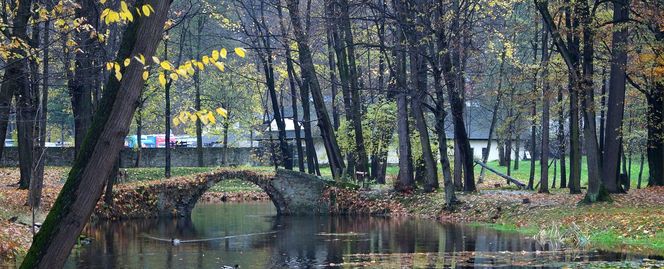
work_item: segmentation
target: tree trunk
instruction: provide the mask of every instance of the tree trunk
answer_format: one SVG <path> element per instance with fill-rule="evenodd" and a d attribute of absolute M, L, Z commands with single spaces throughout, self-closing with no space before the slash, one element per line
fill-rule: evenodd
<path fill-rule="evenodd" d="M 647 152 L 649 172 L 648 186 L 664 186 L 664 139 L 661 137 L 664 132 L 664 114 L 663 116 L 664 107 L 664 84 L 660 83 L 654 87 L 651 95 L 646 96 L 648 103 L 647 132 L 648 139 L 647 144 Z"/>
<path fill-rule="evenodd" d="M 642 178 L 644 165 L 644 155 L 642 152 L 640 155 L 639 176 L 638 174 L 638 176 L 637 189 L 641 189 Z"/>
<path fill-rule="evenodd" d="M 138 111 L 136 114 L 136 134 L 137 140 L 136 159 L 134 167 L 138 168 L 140 165 L 141 160 L 142 156 L 142 130 L 143 126 L 142 117 L 142 113 L 144 102 L 143 104 L 142 99 L 139 103 L 138 107 Z M 142 90 L 141 93 L 139 97 L 139 101 L 142 97 Z"/>
<path fill-rule="evenodd" d="M 343 32 L 339 32 L 337 26 L 332 26 L 331 30 L 333 45 L 337 57 L 336 62 L 339 73 L 339 79 L 341 83 L 343 101 L 344 105 L 346 122 L 351 125 L 354 131 L 355 123 L 352 114 L 352 108 L 353 104 L 352 99 L 350 81 L 349 67 L 347 59 L 347 51 L 344 49 L 345 45 L 341 42 Z M 354 176 L 353 172 L 355 169 L 356 156 L 355 158 L 355 150 L 351 150 L 346 153 L 348 177 L 352 177 Z M 329 10 L 330 17 L 335 16 L 340 16 L 340 15 Z M 334 5 L 331 4 L 327 6 L 332 9 Z M 338 24 L 340 22 L 336 21 L 332 25 Z"/>
<path fill-rule="evenodd" d="M 347 112 L 351 113 L 353 128 L 354 128 L 357 160 L 357 164 L 355 168 L 357 172 L 368 172 L 368 159 L 365 147 L 361 119 L 361 114 L 362 104 L 360 95 L 359 78 L 355 56 L 355 44 L 353 40 L 349 10 L 349 4 L 348 0 L 340 0 L 341 5 L 341 22 L 346 51 L 350 90 L 351 92 L 351 108 Z"/>
<path fill-rule="evenodd" d="M 397 96 L 397 113 L 398 117 L 397 122 L 397 128 L 399 143 L 399 181 L 396 187 L 397 190 L 402 191 L 410 191 L 416 186 L 413 177 L 413 169 L 408 121 L 407 100 L 407 95 L 404 88 L 398 87 L 401 92 Z"/>
<path fill-rule="evenodd" d="M 269 35 L 263 38 L 264 53 L 258 53 L 262 62 L 263 73 L 264 73 L 273 114 L 273 119 L 277 126 L 279 146 L 282 163 L 285 169 L 292 170 L 293 168 L 292 155 L 286 139 L 285 121 L 283 117 L 277 97 L 274 72 L 272 49 L 269 41 L 271 37 Z"/>
<path fill-rule="evenodd" d="M 30 85 L 28 79 L 28 59 L 23 48 L 12 48 L 9 55 L 16 55 L 9 58 L 6 66 L 2 85 L 0 88 L 0 136 L 1 140 L 0 151 L 1 156 L 9 122 L 9 114 L 13 95 L 22 95 L 29 91 Z M 30 8 L 32 2 L 29 0 L 19 0 L 16 14 L 12 21 L 11 36 L 22 40 L 28 40 L 27 31 L 27 23 L 31 16 Z M 25 118 L 30 121 L 21 123 L 27 111 L 23 112 L 21 107 L 26 105 L 25 100 L 16 99 L 17 116 L 16 119 L 17 125 L 17 129 L 22 130 L 22 134 L 27 135 L 26 131 L 32 129 L 25 124 L 30 124 L 34 118 Z M 21 134 L 19 134 L 19 163 L 25 162 L 28 157 L 31 162 L 32 160 L 31 156 L 26 155 L 32 155 L 32 146 L 31 141 L 21 143 Z M 18 188 L 27 189 L 30 181 L 30 169 L 26 170 L 21 164 L 21 177 Z M 28 154 L 27 150 L 31 151 Z M 31 168 L 32 164 L 28 166 Z"/>
<path fill-rule="evenodd" d="M 603 168 L 604 160 L 603 161 L 604 156 L 605 131 L 606 115 L 606 91 L 607 85 L 606 72 L 605 68 L 603 68 L 601 92 L 600 101 L 600 111 L 599 134 L 599 138 L 600 160 L 600 167 L 601 165 Z"/>
<path fill-rule="evenodd" d="M 309 89 L 309 85 L 307 80 L 303 79 L 303 82 L 299 85 L 300 91 L 300 99 L 302 103 L 303 113 L 303 126 L 304 132 L 305 150 L 307 158 L 307 172 L 310 174 L 319 174 L 315 171 L 318 171 L 317 166 L 317 157 L 313 140 L 311 126 L 311 118 L 309 95 L 310 97 Z"/>
<path fill-rule="evenodd" d="M 106 181 L 106 185 L 104 195 L 104 204 L 109 208 L 113 206 L 113 187 L 116 183 L 120 165 L 120 158 L 118 158 L 113 166 L 110 174 Z"/>
<path fill-rule="evenodd" d="M 134 61 L 128 67 L 122 68 L 123 78 L 120 82 L 112 78 L 108 81 L 103 98 L 87 137 L 74 163 L 67 180 L 40 230 L 36 235 L 28 252 L 20 268 L 62 268 L 80 233 L 86 224 L 101 194 L 106 180 L 109 175 L 123 145 L 143 82 L 142 76 L 143 66 Z M 117 57 L 119 62 L 126 58 L 141 54 L 150 59 L 153 55 L 161 35 L 170 1 L 148 1 L 155 11 L 150 17 L 135 17 L 134 23 L 130 23 L 124 33 L 122 45 Z M 147 3 L 140 0 L 135 5 L 137 6 Z"/>
<path fill-rule="evenodd" d="M 223 153 L 221 162 L 222 166 L 224 166 L 228 165 L 228 145 L 228 133 L 230 122 L 229 124 L 228 120 L 225 120 L 223 124 Z"/>
<path fill-rule="evenodd" d="M 623 24 L 619 24 L 620 27 L 614 27 L 612 42 L 611 57 L 611 64 L 608 99 L 606 126 L 606 132 L 604 142 L 603 156 L 602 158 L 603 162 L 601 174 L 602 181 L 607 190 L 611 193 L 623 192 L 619 179 L 620 149 L 624 108 L 626 76 L 625 70 L 627 62 L 627 55 L 628 29 Z M 625 21 L 629 20 L 629 0 L 613 0 L 613 21 Z"/>
<path fill-rule="evenodd" d="M 96 68 L 93 63 L 93 56 L 100 51 L 100 44 L 97 39 L 91 35 L 89 31 L 80 31 L 75 33 L 77 42 L 82 51 L 75 52 L 75 61 L 74 76 L 69 87 L 74 117 L 75 152 L 79 152 L 84 139 L 91 124 L 93 112 L 92 95 L 92 89 L 94 89 L 94 81 L 96 77 Z M 97 7 L 97 2 L 93 0 L 83 0 L 79 2 L 81 7 L 76 10 L 76 18 L 85 18 L 85 21 L 96 28 L 96 23 L 99 19 L 99 10 Z"/>
<path fill-rule="evenodd" d="M 404 192 L 410 191 L 415 188 L 413 163 L 411 148 L 408 111 L 408 92 L 406 83 L 406 62 L 405 49 L 403 46 L 405 39 L 402 26 L 395 32 L 396 36 L 395 48 L 394 48 L 396 68 L 395 77 L 396 81 L 397 121 L 398 147 L 399 159 L 399 168 L 398 181 L 395 185 L 396 190 Z M 400 0 L 394 0 L 395 8 L 403 8 Z"/>
<path fill-rule="evenodd" d="M 467 192 L 472 192 L 476 191 L 473 169 L 473 157 L 464 123 L 463 114 L 463 109 L 464 103 L 459 92 L 462 90 L 450 85 L 455 83 L 447 83 L 448 92 L 454 125 L 455 139 L 459 148 L 460 158 L 458 161 L 462 162 L 464 180 L 463 183 L 463 190 Z"/>
<path fill-rule="evenodd" d="M 503 48 L 503 52 L 501 54 L 501 60 L 499 70 L 499 78 L 498 83 L 496 100 L 493 107 L 492 114 L 487 143 L 486 150 L 483 154 L 482 158 L 482 162 L 486 164 L 488 161 L 488 157 L 490 154 L 494 131 L 497 120 L 499 107 L 500 107 L 502 95 L 502 87 L 503 79 L 504 65 L 506 54 L 506 48 Z M 482 166 L 478 182 L 479 183 L 483 182 L 484 177 L 485 173 L 485 168 Z"/>
<path fill-rule="evenodd" d="M 171 107 L 170 90 L 173 80 L 169 78 L 165 86 L 165 105 L 164 109 L 165 127 L 165 151 L 164 178 L 171 178 L 171 146 L 170 142 L 171 128 Z M 168 39 L 164 39 L 164 60 L 168 60 Z"/>
<path fill-rule="evenodd" d="M 570 193 L 576 194 L 581 192 L 580 186 L 581 156 L 579 141 L 579 104 L 578 95 L 581 90 L 581 73 L 579 70 L 579 46 L 580 38 L 577 33 L 579 20 L 578 16 L 573 18 L 569 6 L 571 6 L 570 1 L 566 0 L 565 15 L 565 24 L 567 28 L 567 42 L 563 41 L 556 25 L 548 9 L 548 0 L 534 0 L 535 4 L 541 15 L 554 43 L 558 49 L 568 68 L 568 89 L 570 93 L 570 115 L 569 119 L 570 129 L 570 172 L 569 183 Z M 575 12 L 579 9 L 575 7 Z M 594 138 L 596 145 L 596 135 Z M 596 146 L 593 150 L 597 150 Z"/>
<path fill-rule="evenodd" d="M 290 48 L 287 42 L 284 45 L 286 60 L 287 71 L 288 81 L 291 93 L 291 103 L 293 114 L 292 120 L 294 125 L 295 135 L 295 144 L 298 156 L 298 167 L 300 172 L 305 172 L 304 158 L 305 160 L 303 145 L 302 147 L 301 128 L 298 112 L 297 101 L 297 92 L 295 80 L 295 72 L 294 67 L 292 62 L 292 58 Z M 277 7 L 278 14 L 280 25 L 280 29 L 283 36 L 287 38 L 288 34 L 285 27 L 285 23 L 282 12 L 282 7 Z"/>
<path fill-rule="evenodd" d="M 458 201 L 455 195 L 455 188 L 451 172 L 450 165 L 447 143 L 447 137 L 445 131 L 445 121 L 446 113 L 444 109 L 444 88 L 442 74 L 440 69 L 442 58 L 438 56 L 437 51 L 444 47 L 445 41 L 445 34 L 444 27 L 440 27 L 436 29 L 436 50 L 432 45 L 431 55 L 434 55 L 434 60 L 432 65 L 435 91 L 436 95 L 436 105 L 434 114 L 436 118 L 435 129 L 438 141 L 438 148 L 440 156 L 440 161 L 443 177 L 443 183 L 445 194 L 445 201 L 448 208 L 454 205 Z M 438 6 L 436 17 L 442 17 L 444 13 L 441 6 Z"/>
<path fill-rule="evenodd" d="M 501 139 L 496 139 L 498 140 L 497 143 L 499 154 L 499 166 L 506 166 L 505 149 L 505 142 L 500 140 Z"/>
<path fill-rule="evenodd" d="M 31 181 L 34 164 L 33 160 L 34 150 L 34 141 L 35 135 L 34 131 L 36 115 L 36 104 L 37 102 L 36 97 L 31 85 L 30 86 L 27 80 L 28 72 L 24 72 L 26 84 L 19 88 L 15 94 L 16 104 L 16 123 L 18 135 L 18 149 L 20 174 L 19 189 L 28 189 Z M 17 79 L 21 80 L 25 79 Z"/>
<path fill-rule="evenodd" d="M 550 96 L 549 92 L 550 90 L 548 77 L 549 71 L 548 67 L 549 59 L 548 35 L 545 26 L 543 26 L 542 41 L 542 57 L 541 62 L 543 67 L 542 72 L 542 117 L 541 124 L 542 126 L 541 131 L 542 133 L 540 163 L 540 186 L 539 193 L 548 193 L 549 181 L 548 169 L 549 157 L 550 115 Z M 554 158 L 554 173 L 553 186 L 555 189 L 555 179 L 556 167 Z M 534 164 L 534 160 L 531 164 L 531 174 L 534 174 L 533 168 Z M 535 139 L 533 133 L 533 141 Z"/>
<path fill-rule="evenodd" d="M 316 74 L 311 51 L 309 45 L 308 37 L 303 30 L 299 12 L 299 0 L 288 0 L 286 1 L 294 31 L 296 41 L 298 45 L 300 61 L 303 79 L 309 87 L 311 93 L 313 98 L 316 111 L 318 118 L 318 123 L 326 149 L 331 170 L 334 178 L 339 178 L 344 171 L 344 165 L 336 138 L 334 134 L 334 130 L 327 112 L 320 85 Z"/>
<path fill-rule="evenodd" d="M 520 149 L 522 140 L 518 137 L 515 142 L 514 155 L 515 155 L 514 168 L 515 171 L 519 169 L 520 161 Z"/>
<path fill-rule="evenodd" d="M 505 151 L 505 162 L 508 176 L 511 176 L 512 163 L 511 162 L 512 158 L 511 153 L 512 155 L 512 140 L 513 142 L 512 135 L 510 130 L 510 134 L 508 134 L 508 138 L 506 142 Z M 510 184 L 508 180 L 507 184 Z M 511 127 L 509 128 L 511 131 Z"/>
<path fill-rule="evenodd" d="M 588 2 L 584 0 L 575 4 L 579 9 L 579 17 L 582 22 L 583 34 L 583 78 L 580 85 L 581 95 L 581 101 L 584 120 L 584 135 L 587 159 L 588 181 L 588 190 L 584 199 L 587 202 L 606 201 L 610 199 L 602 183 L 599 164 L 599 148 L 597 138 L 596 120 L 594 96 L 593 78 L 594 72 L 593 60 L 594 54 L 594 31 L 591 24 L 592 20 L 589 7 Z"/>
<path fill-rule="evenodd" d="M 39 143 L 36 151 L 37 153 L 36 163 L 32 181 L 30 183 L 31 207 L 36 208 L 40 207 L 44 176 L 45 156 L 45 146 L 47 135 L 46 135 L 48 107 L 49 73 L 49 57 L 50 23 L 48 20 L 44 22 L 42 48 L 43 50 L 42 83 L 39 113 L 38 139 Z"/>
<path fill-rule="evenodd" d="M 529 174 L 528 189 L 532 190 L 535 176 L 535 169 L 537 154 L 536 155 L 537 145 L 537 138 L 536 134 L 537 128 L 537 101 L 533 99 L 531 110 L 531 126 L 530 149 L 530 165 Z M 533 41 L 533 56 L 534 54 L 533 64 L 537 64 L 537 54 L 539 33 L 537 30 Z M 537 85 L 537 70 L 533 77 L 533 97 L 538 96 Z M 542 43 L 543 51 L 547 47 L 545 43 Z M 543 57 L 540 63 L 541 65 L 544 61 Z M 537 29 L 537 23 L 534 27 Z M 543 35 L 547 35 L 546 34 L 545 30 Z M 543 98 L 541 102 L 545 102 Z M 517 149 L 517 157 L 519 153 Z M 548 163 L 544 163 L 545 167 Z M 544 125 L 544 122 L 541 123 Z M 542 93 L 546 94 L 545 92 Z"/>
<path fill-rule="evenodd" d="M 567 172 L 566 157 L 566 147 L 564 127 L 565 118 L 564 115 L 564 106 L 562 88 L 558 86 L 558 94 L 557 99 L 559 107 L 558 120 L 558 127 L 557 134 L 558 146 L 560 165 L 560 188 L 567 188 L 567 181 L 566 176 Z"/>
<path fill-rule="evenodd" d="M 419 141 L 421 145 L 422 155 L 422 159 L 424 163 L 425 172 L 424 183 L 424 192 L 431 192 L 438 188 L 437 168 L 431 148 L 428 130 L 424 116 L 424 112 L 422 108 L 424 101 L 427 86 L 426 65 L 422 55 L 416 55 L 424 52 L 422 50 L 418 50 L 415 52 L 411 52 L 410 56 L 411 72 L 411 80 L 415 86 L 415 94 L 411 99 L 412 114 L 415 121 L 416 128 L 419 134 Z"/>

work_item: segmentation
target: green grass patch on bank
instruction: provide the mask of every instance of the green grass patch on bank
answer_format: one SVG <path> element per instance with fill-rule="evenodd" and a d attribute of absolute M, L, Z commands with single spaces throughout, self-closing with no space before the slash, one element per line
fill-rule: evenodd
<path fill-rule="evenodd" d="M 224 180 L 218 183 L 212 187 L 207 191 L 211 192 L 262 192 L 261 188 L 250 182 L 238 179 L 232 179 L 228 180 Z"/>
<path fill-rule="evenodd" d="M 619 207 L 609 203 L 590 206 L 565 207 L 542 210 L 538 210 L 532 214 L 516 216 L 504 215 L 494 223 L 475 223 L 474 225 L 484 226 L 503 231 L 517 232 L 530 236 L 538 236 L 554 230 L 562 237 L 558 239 L 568 242 L 576 242 L 581 246 L 585 246 L 612 251 L 623 251 L 643 253 L 650 255 L 664 255 L 664 210 L 659 207 Z"/>
<path fill-rule="evenodd" d="M 126 176 L 125 182 L 139 181 L 156 180 L 165 178 L 165 169 L 162 167 L 147 167 L 143 168 L 120 168 L 126 171 L 127 175 Z M 219 168 L 213 167 L 171 167 L 171 176 L 173 177 L 191 175 L 195 174 L 213 171 Z"/>

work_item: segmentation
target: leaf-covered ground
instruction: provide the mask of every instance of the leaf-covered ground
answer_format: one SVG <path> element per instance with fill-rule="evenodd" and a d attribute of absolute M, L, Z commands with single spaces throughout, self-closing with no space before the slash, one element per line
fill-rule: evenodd
<path fill-rule="evenodd" d="M 614 202 L 589 205 L 579 204 L 584 195 L 569 195 L 566 190 L 553 190 L 551 194 L 540 194 L 528 191 L 502 190 L 483 190 L 478 194 L 462 194 L 457 196 L 461 202 L 453 211 L 441 210 L 443 193 L 402 196 L 397 197 L 412 214 L 435 217 L 442 221 L 455 222 L 467 222 L 487 224 L 499 229 L 516 230 L 546 240 L 552 240 L 567 243 L 616 251 L 627 251 L 658 255 L 664 255 L 664 187 L 629 190 L 629 193 L 612 195 Z"/>

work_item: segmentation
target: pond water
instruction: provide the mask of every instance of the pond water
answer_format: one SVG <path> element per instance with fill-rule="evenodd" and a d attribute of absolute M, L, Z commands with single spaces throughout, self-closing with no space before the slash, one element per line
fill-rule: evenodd
<path fill-rule="evenodd" d="M 548 250 L 532 240 L 513 233 L 500 232 L 487 228 L 464 225 L 441 224 L 434 221 L 417 219 L 365 217 L 277 217 L 273 205 L 268 202 L 251 203 L 198 204 L 189 219 L 170 220 L 163 219 L 102 222 L 89 226 L 84 232 L 92 238 L 88 244 L 82 244 L 73 251 L 65 268 L 221 268 L 238 265 L 242 268 L 294 268 L 333 267 L 352 268 L 365 266 L 384 268 L 425 268 L 518 266 L 522 268 L 555 268 L 571 264 L 581 266 L 597 261 L 614 261 L 641 262 L 644 257 L 616 253 L 598 252 L 580 252 L 560 250 Z M 174 239 L 180 240 L 179 244 L 173 244 Z"/>

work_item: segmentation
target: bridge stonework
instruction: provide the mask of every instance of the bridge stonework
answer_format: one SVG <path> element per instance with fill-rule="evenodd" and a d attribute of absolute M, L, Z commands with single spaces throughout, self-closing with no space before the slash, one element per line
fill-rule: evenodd
<path fill-rule="evenodd" d="M 228 179 L 238 179 L 251 182 L 259 187 L 270 197 L 279 215 L 325 215 L 330 213 L 330 206 L 328 201 L 322 199 L 324 190 L 336 183 L 315 176 L 299 172 L 279 169 L 276 173 L 270 173 L 231 169 L 222 169 L 215 172 L 200 174 L 193 177 L 182 177 L 159 181 L 132 183 L 119 185 L 114 191 L 114 205 L 109 208 L 100 203 L 97 207 L 96 214 L 97 218 L 115 219 L 166 217 L 184 217 L 189 216 L 201 196 L 213 186 L 221 181 Z"/>
<path fill-rule="evenodd" d="M 162 216 L 172 215 L 172 210 L 171 205 L 174 205 L 178 216 L 186 216 L 190 215 L 200 197 L 210 188 L 221 181 L 227 179 L 242 179 L 253 183 L 262 189 L 270 198 L 274 205 L 279 215 L 320 215 L 329 213 L 329 205 L 321 199 L 322 195 L 325 190 L 332 183 L 318 177 L 303 173 L 287 170 L 279 169 L 276 174 L 260 174 L 248 171 L 240 171 L 213 173 L 206 175 L 206 182 L 195 186 L 189 191 L 189 195 L 171 195 L 166 193 L 162 196 L 164 200 L 161 207 Z M 165 201 L 170 198 L 172 201 Z"/>

